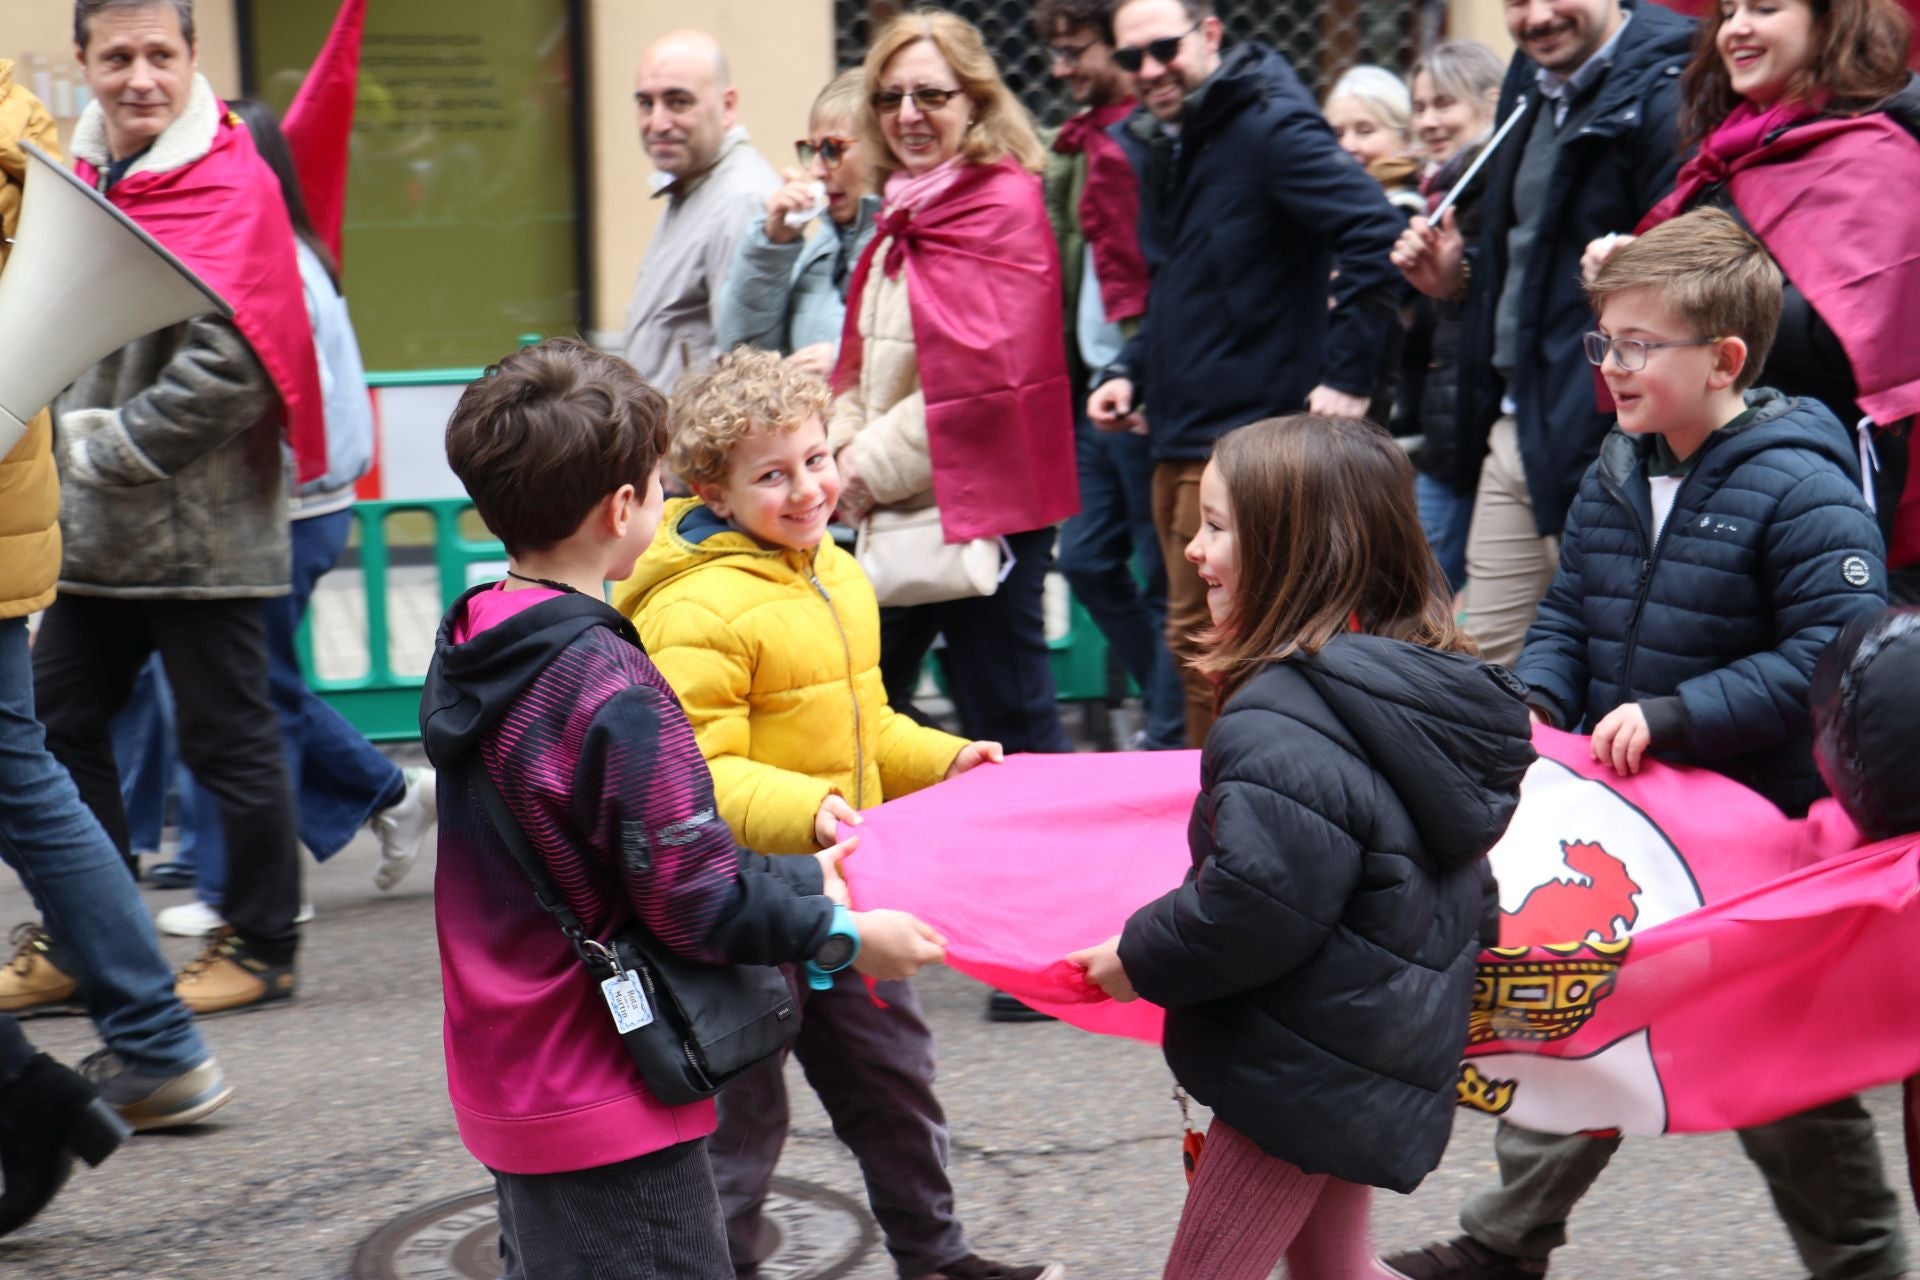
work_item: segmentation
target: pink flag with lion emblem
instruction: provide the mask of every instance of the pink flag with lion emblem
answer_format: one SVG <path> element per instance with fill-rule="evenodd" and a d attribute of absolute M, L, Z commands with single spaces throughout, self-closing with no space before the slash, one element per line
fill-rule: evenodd
<path fill-rule="evenodd" d="M 1536 728 L 1539 759 L 1527 776 L 1514 822 L 1490 856 L 1501 889 L 1502 947 L 1482 953 L 1459 1090 L 1460 1104 L 1544 1131 L 1699 1132 L 1759 1124 L 1920 1070 L 1920 836 L 1864 847 L 1836 805 L 1823 801 L 1808 820 L 1789 820 L 1759 795 L 1713 773 L 1649 764 L 1637 777 L 1620 778 L 1590 759 L 1587 738 Z M 950 938 L 950 964 L 1088 1030 L 1158 1041 L 1163 1018 L 1154 1006 L 1111 1003 L 1061 957 L 1118 932 L 1134 909 L 1176 885 L 1190 864 L 1185 832 L 1198 782 L 1198 752 L 1019 757 L 870 811 L 846 873 L 857 906 L 893 906 L 918 913 Z"/>

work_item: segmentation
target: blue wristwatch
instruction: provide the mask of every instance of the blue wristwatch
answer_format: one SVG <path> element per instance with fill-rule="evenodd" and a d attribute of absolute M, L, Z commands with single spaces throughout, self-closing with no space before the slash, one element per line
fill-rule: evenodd
<path fill-rule="evenodd" d="M 850 966 L 860 951 L 860 937 L 848 907 L 835 904 L 828 934 L 806 965 L 808 987 L 814 990 L 826 990 L 832 987 L 835 974 Z"/>

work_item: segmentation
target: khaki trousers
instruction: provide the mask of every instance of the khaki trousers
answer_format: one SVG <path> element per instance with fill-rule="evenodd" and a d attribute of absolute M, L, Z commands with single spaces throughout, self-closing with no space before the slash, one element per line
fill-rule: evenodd
<path fill-rule="evenodd" d="M 1483 660 L 1510 667 L 1518 658 L 1538 604 L 1550 587 L 1558 562 L 1559 538 L 1539 536 L 1520 453 L 1514 417 L 1502 415 L 1491 429 L 1488 454 L 1480 476 L 1466 549 L 1465 625 L 1478 643 Z"/>
<path fill-rule="evenodd" d="M 1184 696 L 1187 746 L 1200 748 L 1216 713 L 1214 684 L 1191 665 L 1203 652 L 1194 638 L 1212 623 L 1206 600 L 1206 587 L 1195 567 L 1184 558 L 1185 548 L 1200 528 L 1199 484 L 1206 460 L 1160 461 L 1155 467 L 1151 484 L 1152 517 L 1166 568 L 1167 585 L 1166 642 L 1180 676 Z"/>

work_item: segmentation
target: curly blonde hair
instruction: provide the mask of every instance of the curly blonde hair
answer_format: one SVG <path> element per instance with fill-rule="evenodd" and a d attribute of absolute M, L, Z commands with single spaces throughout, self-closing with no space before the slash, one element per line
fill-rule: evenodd
<path fill-rule="evenodd" d="M 690 485 L 723 483 L 732 451 L 741 440 L 757 432 L 771 430 L 794 431 L 813 418 L 824 422 L 831 394 L 825 381 L 792 365 L 776 352 L 743 347 L 722 355 L 711 367 L 681 377 L 669 404 L 672 432 L 669 459 L 673 471 Z"/>

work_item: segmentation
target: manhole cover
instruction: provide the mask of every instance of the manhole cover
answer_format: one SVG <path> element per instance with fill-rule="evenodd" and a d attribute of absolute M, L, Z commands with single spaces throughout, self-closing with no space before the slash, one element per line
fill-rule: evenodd
<path fill-rule="evenodd" d="M 356 1250 L 351 1274 L 355 1280 L 497 1280 L 500 1275 L 494 1192 L 490 1189 L 446 1199 L 412 1211 L 376 1231 Z M 759 1267 L 763 1280 L 837 1280 L 863 1261 L 878 1241 L 878 1231 L 863 1205 L 833 1190 L 801 1180 L 774 1177 L 765 1213 L 774 1235 L 772 1256 Z"/>

